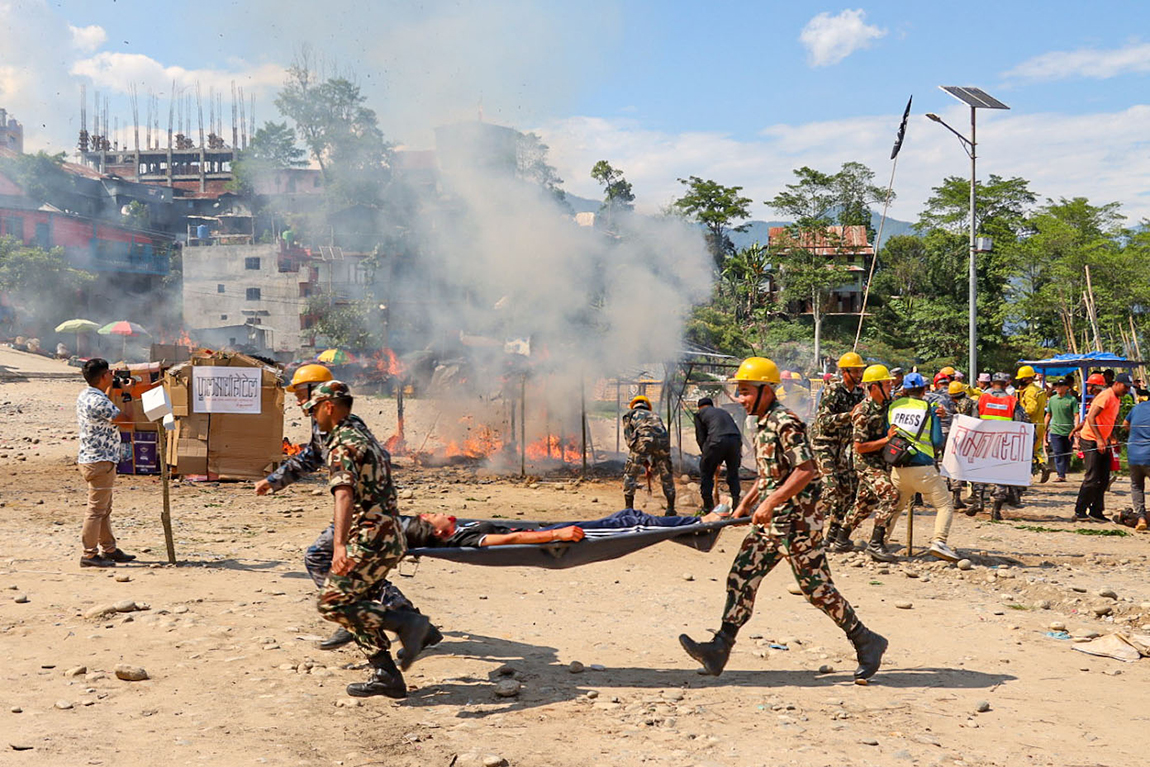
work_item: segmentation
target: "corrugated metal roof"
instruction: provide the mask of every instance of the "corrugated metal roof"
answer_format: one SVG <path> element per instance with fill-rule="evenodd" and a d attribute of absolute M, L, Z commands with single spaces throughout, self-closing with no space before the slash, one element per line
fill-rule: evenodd
<path fill-rule="evenodd" d="M 866 226 L 859 225 L 839 226 L 835 225 L 826 227 L 826 233 L 819 237 L 812 243 L 808 233 L 804 232 L 804 236 L 798 246 L 811 249 L 821 255 L 873 255 L 873 248 L 867 240 Z M 782 247 L 793 241 L 787 227 L 770 227 L 767 240 L 771 246 Z M 840 241 L 832 245 L 828 240 Z"/>

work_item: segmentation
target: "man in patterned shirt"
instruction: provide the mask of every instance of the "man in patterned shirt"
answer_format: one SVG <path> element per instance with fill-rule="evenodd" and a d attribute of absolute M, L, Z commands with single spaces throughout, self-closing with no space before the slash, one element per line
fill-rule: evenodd
<path fill-rule="evenodd" d="M 804 596 L 842 628 L 855 648 L 859 665 L 855 672 L 856 682 L 863 683 L 877 672 L 888 640 L 866 628 L 832 582 L 823 543 L 821 511 L 816 505 L 821 484 L 803 421 L 776 401 L 774 387 L 781 381 L 777 365 L 767 358 L 753 357 L 743 361 L 733 380 L 737 385 L 736 398 L 749 415 L 757 416 L 757 432 L 754 439 L 758 478 L 735 512 L 736 517 L 750 514 L 753 523 L 733 563 L 727 581 L 727 596 L 720 629 L 709 642 L 696 642 L 685 634 L 679 636 L 680 643 L 692 658 L 702 663 L 706 674 L 720 675 L 727 662 L 738 631 L 750 619 L 757 590 L 763 579 L 781 559 L 787 559 Z"/>
<path fill-rule="evenodd" d="M 396 492 L 392 482 L 389 456 L 360 419 L 351 417 L 353 399 L 346 384 L 334 380 L 320 384 L 302 407 L 328 436 L 326 442 L 329 485 L 335 500 L 334 510 L 333 561 L 317 605 L 321 616 L 344 627 L 352 634 L 375 671 L 367 682 L 349 684 L 347 694 L 360 697 L 383 695 L 394 698 L 406 697 L 407 689 L 401 673 L 390 654 L 385 629 L 397 633 L 403 646 L 402 669 L 408 668 L 422 649 L 431 624 L 425 616 L 411 611 L 390 609 L 376 601 L 382 583 L 407 551 L 398 516 Z"/>
<path fill-rule="evenodd" d="M 106 360 L 92 357 L 83 365 L 82 374 L 88 385 L 77 397 L 76 413 L 79 429 L 79 447 L 77 463 L 88 488 L 87 516 L 82 529 L 83 554 L 80 561 L 80 567 L 109 567 L 121 562 L 128 562 L 137 558 L 118 549 L 110 522 L 113 490 L 116 474 L 116 466 L 120 459 L 121 441 L 116 422 L 124 420 L 120 410 L 107 396 L 115 390 L 114 377 Z"/>

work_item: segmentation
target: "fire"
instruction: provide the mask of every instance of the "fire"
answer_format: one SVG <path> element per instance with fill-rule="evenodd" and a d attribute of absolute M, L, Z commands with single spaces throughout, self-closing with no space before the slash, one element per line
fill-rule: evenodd
<path fill-rule="evenodd" d="M 404 419 L 401 415 L 397 422 L 397 428 L 396 433 L 386 440 L 384 446 L 390 455 L 394 456 L 406 454 L 407 450 L 405 439 Z"/>
<path fill-rule="evenodd" d="M 391 349 L 385 348 L 382 352 L 374 355 L 377 371 L 397 378 L 402 378 L 406 372 L 406 368 Z"/>
<path fill-rule="evenodd" d="M 534 461 L 550 459 L 565 462 L 575 462 L 581 460 L 581 446 L 573 437 L 564 439 L 554 435 L 547 435 L 528 444 L 525 451 L 526 457 Z"/>
<path fill-rule="evenodd" d="M 448 457 L 460 456 L 475 459 L 486 458 L 500 451 L 503 447 L 503 443 L 496 431 L 488 426 L 482 425 L 474 428 L 468 436 L 461 441 L 451 440 L 444 448 L 444 455 Z"/>
<path fill-rule="evenodd" d="M 283 445 L 283 453 L 285 457 L 291 457 L 297 455 L 303 451 L 306 445 L 301 444 L 294 444 L 285 436 L 282 441 Z"/>
<path fill-rule="evenodd" d="M 186 330 L 181 330 L 180 335 L 176 342 L 176 345 L 190 348 L 194 348 L 195 345 Z"/>

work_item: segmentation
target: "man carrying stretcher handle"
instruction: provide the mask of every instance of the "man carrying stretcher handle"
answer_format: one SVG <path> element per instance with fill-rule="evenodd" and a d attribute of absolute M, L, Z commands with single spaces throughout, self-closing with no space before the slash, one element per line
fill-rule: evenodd
<path fill-rule="evenodd" d="M 821 485 L 804 423 L 776 400 L 774 388 L 781 380 L 776 364 L 765 357 L 746 358 L 732 380 L 738 386 L 735 397 L 749 414 L 757 417 L 757 430 L 754 440 L 758 478 L 750 492 L 745 495 L 735 512 L 736 517 L 751 515 L 753 523 L 733 563 L 727 581 L 727 596 L 720 629 L 709 642 L 697 642 L 685 634 L 678 638 L 689 655 L 702 664 L 705 673 L 716 676 L 723 672 L 739 629 L 750 619 L 757 590 L 763 579 L 781 559 L 786 558 L 806 599 L 829 616 L 845 632 L 855 648 L 859 665 L 854 675 L 857 682 L 863 683 L 877 672 L 888 643 L 882 636 L 866 628 L 832 582 L 823 541 L 823 515 L 816 505 Z"/>

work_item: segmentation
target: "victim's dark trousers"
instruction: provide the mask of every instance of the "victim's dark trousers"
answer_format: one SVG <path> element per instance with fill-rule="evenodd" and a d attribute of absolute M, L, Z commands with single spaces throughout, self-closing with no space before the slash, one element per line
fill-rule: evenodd
<path fill-rule="evenodd" d="M 712 443 L 708 443 L 704 446 L 700 465 L 701 475 L 700 488 L 704 510 L 709 511 L 714 507 L 713 495 L 715 474 L 720 465 L 726 464 L 727 482 L 732 498 L 736 499 L 740 497 L 740 489 L 739 470 L 741 462 L 742 441 L 738 435 L 727 435 Z"/>
<path fill-rule="evenodd" d="M 1111 455 L 1109 450 L 1100 450 L 1097 442 L 1081 439 L 1080 444 L 1085 465 L 1085 475 L 1079 490 L 1075 507 L 1075 515 L 1080 517 L 1088 514 L 1098 517 L 1104 516 L 1104 496 L 1109 484 L 1111 468 Z"/>
<path fill-rule="evenodd" d="M 1064 479 L 1070 466 L 1072 447 L 1070 437 L 1056 434 L 1050 434 L 1050 452 L 1053 459 L 1056 475 Z"/>

